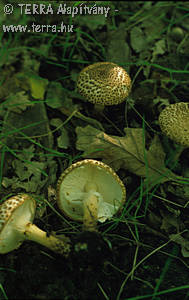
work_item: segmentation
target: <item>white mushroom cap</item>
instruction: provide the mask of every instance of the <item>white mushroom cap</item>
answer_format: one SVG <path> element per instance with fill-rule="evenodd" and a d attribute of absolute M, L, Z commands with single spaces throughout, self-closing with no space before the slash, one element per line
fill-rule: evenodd
<path fill-rule="evenodd" d="M 103 222 L 110 218 L 117 212 L 121 209 L 125 200 L 126 196 L 126 191 L 124 185 L 116 173 L 107 165 L 99 161 L 91 159 L 86 159 L 73 164 L 67 169 L 64 172 L 60 177 L 58 181 L 57 188 L 57 202 L 60 209 L 66 215 L 72 219 L 76 221 L 83 221 L 84 215 L 84 203 L 86 198 L 95 198 L 95 201 L 98 202 L 98 207 L 91 201 L 89 205 L 94 206 L 93 211 L 93 215 L 95 215 L 95 211 L 97 208 L 97 215 L 98 221 Z"/>
<path fill-rule="evenodd" d="M 71 250 L 70 240 L 66 237 L 62 237 L 60 239 L 53 235 L 48 235 L 42 230 L 32 223 L 35 214 L 36 204 L 35 200 L 31 196 L 27 194 L 19 194 L 16 196 L 14 196 L 8 199 L 0 205 L 0 254 L 4 254 L 16 249 L 21 245 L 24 240 L 30 240 L 38 243 L 52 250 L 53 251 L 63 255 L 66 257 L 68 256 Z"/>
<path fill-rule="evenodd" d="M 27 194 L 19 194 L 10 198 L 4 202 L 0 206 L 0 252 L 1 254 L 9 252 L 19 247 L 25 239 L 24 234 L 25 227 L 29 222 L 33 222 L 36 206 L 35 200 Z M 20 228 L 17 232 L 16 228 Z"/>
<path fill-rule="evenodd" d="M 95 104 L 106 105 L 116 105 L 124 101 L 128 96 L 131 89 L 131 80 L 129 76 L 125 70 L 121 67 L 114 63 L 110 62 L 98 62 L 100 63 L 95 63 L 84 68 L 80 73 L 77 82 L 77 88 L 80 94 L 88 101 Z"/>

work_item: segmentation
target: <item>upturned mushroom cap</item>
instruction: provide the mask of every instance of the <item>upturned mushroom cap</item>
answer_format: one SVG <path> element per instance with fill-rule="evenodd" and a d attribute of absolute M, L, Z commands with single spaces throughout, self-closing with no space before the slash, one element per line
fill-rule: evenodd
<path fill-rule="evenodd" d="M 84 68 L 80 73 L 77 82 L 77 88 L 79 92 L 84 98 L 90 102 L 95 104 L 106 105 L 116 105 L 124 101 L 129 94 L 131 87 L 131 80 L 129 76 L 125 70 L 121 67 L 114 63 L 110 62 L 101 62 L 99 63 L 95 63 Z"/>
<path fill-rule="evenodd" d="M 12 197 L 7 200 L 0 205 L 0 254 L 7 253 L 19 247 L 25 239 L 22 228 L 28 223 L 33 221 L 35 213 L 36 205 L 35 200 L 27 194 L 19 194 Z M 21 229 L 21 231 L 15 231 L 15 227 Z"/>
<path fill-rule="evenodd" d="M 55 252 L 65 256 L 66 258 L 70 253 L 71 249 L 70 240 L 67 238 L 62 236 L 59 238 L 53 235 L 48 235 L 42 230 L 32 223 L 35 214 L 36 204 L 35 200 L 31 196 L 27 194 L 19 194 L 16 196 L 14 196 L 8 199 L 0 205 L 0 254 L 4 254 L 16 249 L 21 245 L 24 240 L 30 240 L 38 243 L 50 249 Z"/>
<path fill-rule="evenodd" d="M 126 197 L 126 191 L 124 185 L 116 173 L 107 165 L 99 161 L 91 159 L 86 159 L 73 164 L 63 172 L 58 181 L 57 188 L 57 202 L 59 207 L 62 212 L 73 220 L 82 222 L 85 214 L 87 218 L 87 211 L 85 212 L 85 199 L 88 199 L 87 204 L 89 207 L 89 216 L 91 213 L 95 219 L 95 214 L 98 221 L 103 222 L 111 217 L 122 208 L 124 202 Z"/>
<path fill-rule="evenodd" d="M 187 103 L 182 102 L 178 103 L 168 105 L 160 114 L 159 117 L 159 124 L 162 131 L 162 132 L 177 143 L 182 145 L 186 147 L 189 147 L 189 104 Z"/>

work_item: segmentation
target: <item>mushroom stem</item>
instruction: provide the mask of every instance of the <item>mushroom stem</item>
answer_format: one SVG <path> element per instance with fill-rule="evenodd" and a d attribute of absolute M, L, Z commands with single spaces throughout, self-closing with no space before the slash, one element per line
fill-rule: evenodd
<path fill-rule="evenodd" d="M 48 248 L 53 251 L 62 255 L 66 257 L 70 254 L 71 250 L 71 246 L 69 238 L 65 237 L 61 238 L 59 238 L 51 234 L 48 237 L 48 234 L 39 228 L 35 225 L 31 223 L 28 223 L 26 226 L 25 232 L 24 233 L 27 240 L 30 240 L 38 243 Z"/>
<path fill-rule="evenodd" d="M 86 196 L 83 202 L 83 211 L 84 215 L 83 220 L 83 230 L 86 231 L 97 231 L 97 227 L 98 213 L 99 200 L 97 194 L 97 189 L 95 184 L 87 182 L 84 188 L 85 192 L 86 192 Z"/>

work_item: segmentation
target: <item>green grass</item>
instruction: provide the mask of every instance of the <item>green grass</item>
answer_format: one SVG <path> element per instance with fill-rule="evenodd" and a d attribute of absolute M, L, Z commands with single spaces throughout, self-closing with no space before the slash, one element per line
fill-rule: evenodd
<path fill-rule="evenodd" d="M 8 298 L 6 293 L 1 283 L 0 283 L 0 293 L 2 294 L 0 296 L 2 300 L 8 300 Z M 1 296 L 2 295 L 2 296 Z"/>

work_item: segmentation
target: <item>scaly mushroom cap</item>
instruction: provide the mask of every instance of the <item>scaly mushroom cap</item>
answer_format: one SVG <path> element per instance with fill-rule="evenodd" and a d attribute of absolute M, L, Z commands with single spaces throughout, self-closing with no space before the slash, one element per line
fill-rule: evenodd
<path fill-rule="evenodd" d="M 19 247 L 22 243 L 25 238 L 22 234 L 18 234 L 14 229 L 14 228 L 18 227 L 22 228 L 23 224 L 26 224 L 33 221 L 35 213 L 36 204 L 34 199 L 30 196 L 26 194 L 19 194 L 8 199 L 0 205 L 0 253 L 6 253 L 15 249 Z"/>
<path fill-rule="evenodd" d="M 159 124 L 162 131 L 162 132 L 177 143 L 182 145 L 186 147 L 189 147 L 189 104 L 187 103 L 181 102 L 179 103 L 171 104 L 166 107 L 160 114 L 159 117 Z"/>
<path fill-rule="evenodd" d="M 58 181 L 57 188 L 57 202 L 60 209 L 66 215 L 72 219 L 76 221 L 83 221 L 84 213 L 83 200 L 87 197 L 95 196 L 98 202 L 98 211 L 97 213 L 98 221 L 103 222 L 107 219 L 112 217 L 115 213 L 121 209 L 125 200 L 126 196 L 126 192 L 125 187 L 123 183 L 115 172 L 107 165 L 99 161 L 91 159 L 86 159 L 73 164 L 67 169 L 64 172 L 60 177 Z M 95 207 L 93 211 L 97 208 Z M 89 204 L 92 206 L 92 203 Z"/>
<path fill-rule="evenodd" d="M 129 94 L 131 87 L 131 80 L 129 76 L 125 70 L 121 67 L 114 63 L 110 62 L 102 62 L 98 63 L 95 63 L 86 67 L 80 72 L 77 83 L 77 87 L 80 94 L 87 100 L 95 104 L 108 105 L 116 105 L 124 101 Z"/>

